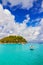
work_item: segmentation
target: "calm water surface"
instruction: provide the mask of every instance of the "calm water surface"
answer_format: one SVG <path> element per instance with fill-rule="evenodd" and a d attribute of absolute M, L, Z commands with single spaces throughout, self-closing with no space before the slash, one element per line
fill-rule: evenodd
<path fill-rule="evenodd" d="M 24 45 L 20 44 L 0 44 L 0 65 L 43 65 L 43 44 L 31 44 L 34 46 L 34 50 L 30 50 L 30 43 Z"/>

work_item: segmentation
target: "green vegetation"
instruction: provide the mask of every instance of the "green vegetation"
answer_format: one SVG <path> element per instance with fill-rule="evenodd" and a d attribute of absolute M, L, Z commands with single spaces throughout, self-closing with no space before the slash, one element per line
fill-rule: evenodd
<path fill-rule="evenodd" d="M 0 38 L 0 43 L 26 43 L 27 41 L 21 36 L 7 36 L 9 37 L 5 37 L 1 39 Z"/>

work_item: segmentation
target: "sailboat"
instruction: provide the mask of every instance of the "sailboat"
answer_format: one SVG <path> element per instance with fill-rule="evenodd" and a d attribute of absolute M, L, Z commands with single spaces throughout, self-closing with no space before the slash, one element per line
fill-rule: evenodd
<path fill-rule="evenodd" d="M 34 46 L 32 44 L 30 47 L 30 50 L 34 50 Z"/>

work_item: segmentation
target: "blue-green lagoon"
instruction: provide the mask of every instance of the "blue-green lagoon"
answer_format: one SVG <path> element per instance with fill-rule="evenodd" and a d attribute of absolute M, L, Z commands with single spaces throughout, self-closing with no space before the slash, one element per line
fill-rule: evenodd
<path fill-rule="evenodd" d="M 0 44 L 0 65 L 43 65 L 43 44 L 37 44 L 39 43 L 34 44 L 36 43 L 32 44 L 33 46 L 34 46 L 34 50 L 30 50 L 30 46 L 31 44 L 29 43 L 25 44 L 24 45 L 22 44 Z"/>

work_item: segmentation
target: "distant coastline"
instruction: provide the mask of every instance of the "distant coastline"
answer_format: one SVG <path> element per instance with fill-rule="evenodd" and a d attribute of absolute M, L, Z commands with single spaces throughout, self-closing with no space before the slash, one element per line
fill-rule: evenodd
<path fill-rule="evenodd" d="M 5 37 L 1 39 L 0 40 L 0 44 L 3 43 L 3 44 L 6 43 L 19 43 L 23 44 L 27 43 L 26 39 L 25 39 L 21 36 L 9 36 Z"/>

